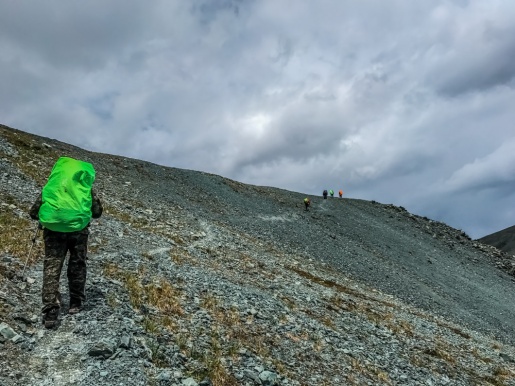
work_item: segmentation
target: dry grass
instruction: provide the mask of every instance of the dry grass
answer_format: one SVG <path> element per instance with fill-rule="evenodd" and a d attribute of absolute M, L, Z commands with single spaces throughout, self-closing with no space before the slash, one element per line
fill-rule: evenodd
<path fill-rule="evenodd" d="M 117 208 L 116 207 L 104 202 L 103 206 L 104 208 L 104 213 L 113 217 L 121 222 L 131 225 L 134 221 L 135 223 L 135 218 L 128 213 Z"/>
<path fill-rule="evenodd" d="M 492 349 L 496 350 L 500 350 L 502 349 L 502 345 L 499 343 L 497 342 L 492 344 Z"/>
<path fill-rule="evenodd" d="M 279 299 L 281 299 L 283 301 L 290 311 L 297 309 L 297 306 L 294 300 L 283 294 L 281 294 L 280 296 L 279 294 Z"/>
<path fill-rule="evenodd" d="M 176 234 L 167 234 L 167 238 L 168 237 L 175 242 L 176 245 L 182 246 L 187 245 L 187 242 L 180 236 Z"/>
<path fill-rule="evenodd" d="M 515 378 L 515 372 L 512 371 L 504 367 L 500 366 L 495 366 L 492 370 L 492 377 L 486 377 L 485 380 L 491 383 L 496 386 L 506 386 L 508 381 L 513 381 Z"/>
<path fill-rule="evenodd" d="M 209 377 L 214 386 L 234 386 L 239 385 L 238 381 L 228 371 L 224 365 L 223 358 L 227 356 L 235 356 L 240 347 L 233 342 L 227 345 L 227 341 L 223 335 L 220 326 L 213 326 L 210 337 L 208 349 L 202 349 L 194 344 L 196 336 L 201 335 L 203 331 L 192 331 L 190 334 L 180 333 L 175 334 L 175 341 L 183 354 L 197 361 L 197 365 L 189 371 L 189 375 L 199 379 Z"/>
<path fill-rule="evenodd" d="M 314 275 L 310 273 L 293 266 L 285 267 L 294 272 L 300 276 L 314 283 L 318 284 L 327 288 L 333 289 L 341 293 L 345 293 L 354 296 L 354 297 L 379 303 L 384 306 L 391 307 L 394 305 L 390 302 L 384 301 L 384 300 L 371 297 L 363 293 L 341 284 L 331 280 L 321 278 Z"/>
<path fill-rule="evenodd" d="M 175 318 L 169 315 L 163 315 L 162 317 L 161 315 L 159 322 L 161 326 L 167 330 L 172 332 L 175 333 L 177 332 L 179 327 L 178 323 Z"/>
<path fill-rule="evenodd" d="M 236 386 L 240 385 L 239 381 L 232 375 L 226 369 L 221 361 L 221 355 L 207 355 L 203 360 L 203 364 L 206 366 L 205 375 L 209 377 L 213 385 L 214 386 Z M 204 374 L 199 374 L 200 378 Z"/>
<path fill-rule="evenodd" d="M 182 316 L 184 312 L 179 300 L 181 295 L 180 291 L 172 286 L 169 281 L 161 277 L 157 282 L 151 284 L 145 287 L 145 293 L 148 303 L 163 313 L 168 315 L 171 314 Z"/>
<path fill-rule="evenodd" d="M 476 347 L 471 348 L 465 345 L 459 348 L 449 345 L 440 338 L 436 337 L 434 345 L 421 350 L 417 353 L 410 354 L 410 361 L 414 366 L 431 370 L 436 373 L 445 374 L 452 378 L 463 380 L 465 373 L 471 385 L 486 385 L 505 386 L 507 381 L 515 380 L 515 373 L 506 367 L 496 366 L 490 369 L 491 375 L 487 376 L 481 375 L 494 360 L 482 356 Z M 469 354 L 473 358 L 461 358 Z M 481 367 L 482 371 L 478 372 Z"/>
<path fill-rule="evenodd" d="M 412 337 L 415 335 L 414 328 L 410 323 L 405 320 L 400 319 L 396 321 L 391 313 L 390 316 L 384 320 L 383 325 L 395 334 L 405 336 Z"/>
<path fill-rule="evenodd" d="M 437 320 L 436 319 L 436 324 L 441 327 L 449 329 L 449 330 L 458 335 L 466 339 L 470 339 L 471 338 L 470 334 L 469 334 L 454 326 L 448 323 L 445 323 L 441 321 Z"/>
<path fill-rule="evenodd" d="M 110 307 L 115 308 L 119 306 L 120 302 L 115 293 L 111 292 L 108 292 L 106 295 L 106 302 Z"/>
<path fill-rule="evenodd" d="M 178 265 L 189 264 L 191 265 L 196 264 L 197 260 L 192 257 L 187 250 L 180 248 L 172 248 L 169 253 L 171 259 L 174 263 Z"/>
<path fill-rule="evenodd" d="M 169 281 L 164 278 L 153 278 L 150 284 L 143 285 L 142 280 L 146 275 L 145 269 L 140 269 L 137 273 L 122 270 L 112 263 L 104 266 L 103 273 L 108 277 L 114 278 L 123 282 L 128 293 L 131 305 L 136 309 L 140 309 L 142 306 L 154 308 L 163 315 L 171 315 L 182 316 L 184 312 L 179 300 L 181 296 L 181 292 L 171 285 Z M 166 324 L 169 326 L 174 325 L 169 319 Z"/>
<path fill-rule="evenodd" d="M 223 359 L 225 352 L 223 348 L 224 345 L 221 339 L 220 332 L 218 329 L 214 329 L 211 334 L 210 339 L 210 347 L 208 351 L 202 352 L 193 352 L 194 347 L 192 345 L 190 355 L 191 356 L 199 360 L 201 365 L 197 371 L 192 372 L 192 375 L 200 378 L 209 377 L 214 386 L 222 386 L 226 385 L 231 386 L 235 386 L 239 384 L 235 377 L 230 374 L 224 365 Z"/>
<path fill-rule="evenodd" d="M 271 337 L 261 326 L 257 326 L 252 315 L 244 316 L 235 308 L 225 308 L 222 304 L 219 298 L 209 294 L 203 297 L 200 303 L 201 307 L 208 311 L 212 318 L 213 322 L 213 327 L 216 333 L 212 335 L 211 342 L 211 349 L 206 358 L 206 366 L 209 370 L 209 375 L 215 386 L 238 384 L 231 381 L 223 365 L 219 360 L 223 357 L 230 357 L 237 358 L 239 349 L 244 347 L 255 353 L 259 357 L 266 358 L 272 361 L 271 348 L 278 345 L 277 337 Z M 279 366 L 285 366 L 279 361 L 275 360 Z"/>
<path fill-rule="evenodd" d="M 200 306 L 203 308 L 213 312 L 216 312 L 217 308 L 219 305 L 219 300 L 214 295 L 210 294 L 208 294 L 201 299 Z"/>
<path fill-rule="evenodd" d="M 116 264 L 112 263 L 105 263 L 103 267 L 103 274 L 108 277 L 118 279 L 120 279 L 122 271 Z"/>
<path fill-rule="evenodd" d="M 488 364 L 493 362 L 493 360 L 491 358 L 485 357 L 480 353 L 477 347 L 474 347 L 469 350 L 472 355 L 477 359 L 482 361 L 483 362 Z M 468 350 L 468 348 L 465 348 L 465 350 Z"/>
<path fill-rule="evenodd" d="M 452 365 L 456 365 L 456 359 L 454 355 L 440 342 L 436 342 L 436 345 L 432 347 L 426 348 L 423 352 L 423 353 L 442 360 Z"/>
<path fill-rule="evenodd" d="M 147 333 L 153 334 L 157 334 L 159 332 L 160 328 L 160 323 L 153 318 L 149 316 L 146 316 L 143 320 L 142 325 L 143 323 L 143 327 Z"/>
<path fill-rule="evenodd" d="M 351 358 L 351 367 L 353 368 L 353 372 L 371 380 L 373 384 L 392 385 L 392 381 L 391 380 L 386 372 L 369 363 L 364 363 L 356 358 Z M 355 382 L 355 378 L 353 381 Z"/>
<path fill-rule="evenodd" d="M 327 303 L 326 307 L 328 310 L 337 312 L 342 311 L 352 312 L 366 317 L 368 321 L 378 326 L 382 326 L 388 329 L 397 336 L 404 336 L 413 337 L 415 334 L 415 328 L 406 320 L 396 316 L 390 309 L 396 305 L 389 303 L 387 310 L 373 308 L 374 302 L 364 301 L 360 299 L 352 299 L 346 295 L 338 294 L 326 299 Z M 380 304 L 376 304 L 376 306 L 385 306 L 381 302 Z M 324 324 L 329 325 L 323 319 Z"/>
<path fill-rule="evenodd" d="M 492 376 L 483 377 L 481 380 L 481 384 L 484 384 L 498 386 L 507 386 L 507 381 L 511 381 L 515 378 L 515 374 L 509 372 L 502 369 L 496 369 L 498 368 L 494 369 L 494 375 Z"/>
<path fill-rule="evenodd" d="M 327 315 L 325 316 L 323 316 L 320 320 L 324 325 L 333 330 L 336 330 L 336 325 L 334 321 Z"/>
<path fill-rule="evenodd" d="M 122 278 L 129 295 L 129 299 L 132 306 L 136 309 L 140 309 L 144 302 L 144 288 L 141 282 L 140 275 L 130 272 L 124 272 Z"/>
<path fill-rule="evenodd" d="M 0 213 L 0 245 L 2 249 L 2 252 L 9 254 L 17 258 L 24 263 L 27 259 L 33 243 L 33 239 L 36 232 L 36 223 L 24 218 L 19 217 L 14 214 L 2 212 L 4 213 Z M 31 257 L 28 265 L 32 265 L 37 261 L 37 257 L 43 255 L 43 244 L 39 242 L 39 238 L 42 232 L 39 230 L 35 245 L 31 252 Z"/>
<path fill-rule="evenodd" d="M 150 349 L 152 362 L 156 367 L 161 368 L 168 368 L 170 365 L 169 360 L 162 348 L 159 344 L 155 342 L 149 341 L 148 344 L 148 348 Z"/>
<path fill-rule="evenodd" d="M 214 386 L 236 386 L 240 384 L 238 380 L 227 371 L 222 365 L 219 360 L 215 359 L 208 362 L 208 373 L 211 380 Z"/>
<path fill-rule="evenodd" d="M 514 375 L 511 371 L 505 368 L 500 366 L 496 366 L 493 370 L 492 373 L 494 376 L 504 378 L 510 377 Z"/>
<path fill-rule="evenodd" d="M 326 344 L 324 339 L 322 338 L 318 338 L 320 339 L 316 339 L 313 343 L 313 350 L 316 352 L 320 352 L 325 348 Z"/>

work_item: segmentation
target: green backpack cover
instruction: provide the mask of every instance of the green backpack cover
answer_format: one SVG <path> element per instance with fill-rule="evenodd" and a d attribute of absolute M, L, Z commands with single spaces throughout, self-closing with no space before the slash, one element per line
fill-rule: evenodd
<path fill-rule="evenodd" d="M 95 171 L 92 164 L 68 157 L 60 157 L 53 168 L 47 182 L 42 191 L 42 204 L 39 211 L 39 220 L 42 226 L 53 231 L 62 232 L 70 232 L 79 231 L 83 229 L 89 224 L 92 214 L 91 210 L 92 202 L 91 188 L 95 179 Z"/>

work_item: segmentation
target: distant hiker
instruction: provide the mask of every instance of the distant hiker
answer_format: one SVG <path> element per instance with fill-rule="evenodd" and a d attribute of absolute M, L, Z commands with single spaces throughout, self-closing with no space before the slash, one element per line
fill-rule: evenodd
<path fill-rule="evenodd" d="M 343 192 L 340 188 L 339 193 L 339 197 L 342 198 L 343 194 Z"/>
<path fill-rule="evenodd" d="M 328 192 L 326 191 L 328 190 L 324 190 L 323 193 L 323 198 L 326 199 L 327 199 Z"/>
<path fill-rule="evenodd" d="M 310 205 L 311 202 L 309 198 L 307 197 L 304 199 L 305 211 L 308 211 L 308 209 Z"/>
<path fill-rule="evenodd" d="M 331 188 L 329 191 L 330 196 L 333 197 L 334 197 L 334 192 Z"/>
<path fill-rule="evenodd" d="M 43 322 L 46 328 L 52 328 L 56 326 L 61 305 L 61 298 L 59 290 L 59 283 L 63 265 L 67 252 L 70 252 L 67 272 L 70 301 L 69 314 L 79 313 L 85 300 L 85 295 L 87 247 L 90 220 L 101 216 L 103 209 L 102 204 L 92 188 L 95 177 L 95 171 L 92 164 L 67 157 L 61 157 L 55 164 L 45 186 L 29 212 L 31 218 L 39 221 L 44 230 L 45 253 L 43 273 L 42 298 Z"/>

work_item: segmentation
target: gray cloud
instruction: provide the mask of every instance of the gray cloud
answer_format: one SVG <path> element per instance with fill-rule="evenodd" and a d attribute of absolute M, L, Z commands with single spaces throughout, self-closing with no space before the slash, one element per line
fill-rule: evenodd
<path fill-rule="evenodd" d="M 0 7 L 0 11 L 3 16 L 0 29 L 2 33 L 3 40 L 19 49 L 18 54 L 23 57 L 27 54 L 31 57 L 36 57 L 48 64 L 60 69 L 71 67 L 83 71 L 105 66 L 112 54 L 120 55 L 132 40 L 138 42 L 152 35 L 148 33 L 148 23 L 152 15 L 144 4 L 134 1 L 116 1 L 107 3 L 96 1 L 85 3 L 49 1 L 45 3 L 33 3 L 30 7 L 20 2 L 4 2 Z"/>
<path fill-rule="evenodd" d="M 420 1 L 416 2 L 367 0 L 359 2 L 321 0 L 313 4 L 279 1 L 197 0 L 189 2 L 157 0 L 146 4 L 134 1 L 48 2 L 27 6 L 18 2 L 0 3 L 0 113 L 2 123 L 98 151 L 121 154 L 163 164 L 216 173 L 250 183 L 276 186 L 318 195 L 324 187 L 343 188 L 347 196 L 395 203 L 419 214 L 447 222 L 477 237 L 514 224 L 513 191 L 515 72 L 512 62 L 515 52 L 515 6 L 506 1 Z"/>

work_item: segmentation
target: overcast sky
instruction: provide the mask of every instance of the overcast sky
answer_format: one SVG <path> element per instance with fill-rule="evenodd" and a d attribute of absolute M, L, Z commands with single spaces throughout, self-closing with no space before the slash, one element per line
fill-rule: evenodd
<path fill-rule="evenodd" d="M 515 0 L 239 0 L 150 0 L 27 1 L 1 0 L 0 5 L 0 123 L 96 151 L 133 157 L 164 165 L 210 172 L 244 182 L 319 195 L 324 188 L 344 191 L 345 196 L 401 205 L 411 212 L 445 222 L 476 238 L 515 225 Z"/>

